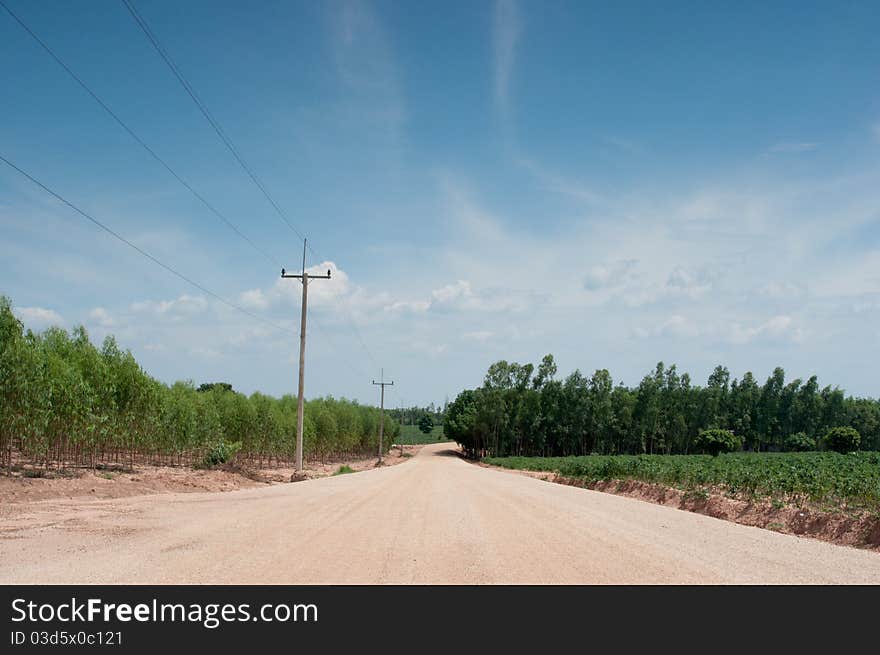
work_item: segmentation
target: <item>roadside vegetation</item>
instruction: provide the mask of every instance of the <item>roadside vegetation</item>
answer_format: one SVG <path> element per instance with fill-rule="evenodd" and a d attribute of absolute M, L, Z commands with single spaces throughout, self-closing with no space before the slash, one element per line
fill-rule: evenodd
<path fill-rule="evenodd" d="M 524 457 L 485 458 L 486 463 L 507 468 L 532 471 L 549 471 L 589 486 L 600 481 L 635 480 L 668 486 L 692 493 L 719 491 L 744 500 L 770 500 L 799 505 L 813 504 L 832 509 L 866 510 L 880 516 L 880 452 L 857 452 L 845 454 L 833 452 L 767 453 L 739 453 L 718 455 L 634 455 L 566 457 L 558 458 Z"/>
<path fill-rule="evenodd" d="M 400 425 L 400 435 L 396 440 L 396 444 L 411 445 L 417 445 L 448 441 L 444 434 L 443 426 L 446 402 L 443 407 L 431 403 L 424 407 L 413 406 L 409 407 L 387 408 L 385 413 L 395 418 Z"/>
<path fill-rule="evenodd" d="M 408 425 L 401 426 L 400 436 L 396 439 L 396 443 L 407 445 L 414 445 L 434 443 L 442 441 L 449 441 L 444 434 L 443 425 L 434 425 L 428 433 L 423 432 L 418 426 Z"/>
<path fill-rule="evenodd" d="M 190 380 L 167 385 L 149 376 L 128 351 L 121 350 L 113 337 L 107 337 L 99 350 L 91 343 L 82 325 L 69 333 L 57 326 L 40 333 L 25 330 L 13 313 L 9 299 L 0 296 L 0 469 L 9 472 L 20 466 L 32 471 L 75 466 L 97 467 L 109 463 L 130 466 L 137 462 L 210 466 L 235 460 L 261 467 L 290 465 L 294 456 L 297 410 L 296 398 L 288 394 L 278 399 L 257 392 L 249 396 L 234 391 L 228 383 L 204 384 L 197 388 Z M 380 409 L 329 397 L 306 401 L 304 416 L 304 454 L 309 460 L 341 459 L 377 452 Z M 399 436 L 399 423 L 388 415 L 385 419 L 386 449 Z"/>
<path fill-rule="evenodd" d="M 557 368 L 552 356 L 548 354 L 538 366 L 500 361 L 490 366 L 481 388 L 462 391 L 444 412 L 444 434 L 459 443 L 470 457 L 536 456 L 540 457 L 627 454 L 690 454 L 734 451 L 777 452 L 880 450 L 880 400 L 847 396 L 839 387 L 820 386 L 817 376 L 787 381 L 783 369 L 777 367 L 762 385 L 750 371 L 733 381 L 727 368 L 718 365 L 703 386 L 692 383 L 690 376 L 660 362 L 635 388 L 614 383 L 609 372 L 601 368 L 588 377 L 576 370 L 563 380 L 555 379 Z"/>

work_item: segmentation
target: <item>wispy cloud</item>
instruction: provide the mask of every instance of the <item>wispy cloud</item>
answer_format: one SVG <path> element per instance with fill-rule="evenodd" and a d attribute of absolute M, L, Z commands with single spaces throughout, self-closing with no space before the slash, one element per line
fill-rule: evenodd
<path fill-rule="evenodd" d="M 519 7 L 516 0 L 497 0 L 495 6 L 492 29 L 494 56 L 494 91 L 496 103 L 505 116 L 509 111 L 511 86 L 513 70 L 515 63 L 517 45 L 523 29 Z"/>
<path fill-rule="evenodd" d="M 106 309 L 102 307 L 96 307 L 89 312 L 89 318 L 91 322 L 101 327 L 113 327 L 116 323 L 116 321 Z"/>
<path fill-rule="evenodd" d="M 13 310 L 27 327 L 39 329 L 56 325 L 62 325 L 64 322 L 62 316 L 53 310 L 40 307 L 18 307 Z"/>
<path fill-rule="evenodd" d="M 602 196 L 585 184 L 554 172 L 540 165 L 532 159 L 525 157 L 516 157 L 516 163 L 534 176 L 544 187 L 547 191 L 564 195 L 579 201 L 595 204 L 602 201 Z"/>
<path fill-rule="evenodd" d="M 399 149 L 407 113 L 397 62 L 380 18 L 369 4 L 360 0 L 348 0 L 338 5 L 333 5 L 331 45 L 333 49 L 337 74 L 343 86 L 344 102 L 334 108 L 333 125 L 336 129 L 346 127 L 357 131 L 360 139 L 370 135 L 388 140 L 387 146 Z"/>
<path fill-rule="evenodd" d="M 795 325 L 792 316 L 781 315 L 773 317 L 759 325 L 749 326 L 744 326 L 738 323 L 732 324 L 730 332 L 730 339 L 733 343 L 742 344 L 748 343 L 760 337 L 767 337 L 781 339 L 799 340 L 803 338 L 803 332 Z"/>
<path fill-rule="evenodd" d="M 634 335 L 639 338 L 660 337 L 687 338 L 694 338 L 700 335 L 700 329 L 689 319 L 680 315 L 673 315 L 655 326 L 651 327 L 645 327 L 639 326 L 635 328 Z"/>
<path fill-rule="evenodd" d="M 591 291 L 596 291 L 602 289 L 621 287 L 626 281 L 627 276 L 631 274 L 638 260 L 631 259 L 598 264 L 591 267 L 584 279 L 584 288 Z"/>

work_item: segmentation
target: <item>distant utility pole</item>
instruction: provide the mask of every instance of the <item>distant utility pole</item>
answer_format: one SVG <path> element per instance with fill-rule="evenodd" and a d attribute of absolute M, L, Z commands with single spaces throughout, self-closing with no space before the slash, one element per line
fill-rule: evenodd
<path fill-rule="evenodd" d="M 403 419 L 404 414 L 403 409 L 402 402 L 399 402 L 399 415 L 401 418 L 401 426 L 405 425 Z M 401 428 L 399 448 L 401 456 L 403 455 L 403 432 Z"/>
<path fill-rule="evenodd" d="M 379 434 L 378 464 L 382 464 L 383 452 L 384 418 L 384 390 L 385 386 L 393 386 L 395 382 L 384 382 L 384 369 L 381 369 L 381 375 L 380 382 L 372 381 L 372 384 L 381 387 L 381 401 L 380 405 L 381 411 Z"/>
<path fill-rule="evenodd" d="M 305 269 L 306 247 L 306 240 L 304 239 L 303 251 L 302 270 L 301 274 L 287 274 L 282 267 L 281 278 L 301 278 L 302 288 L 301 326 L 300 343 L 298 389 L 298 403 L 295 465 L 297 474 L 302 473 L 303 463 L 303 429 L 304 407 L 304 355 L 306 339 L 306 325 L 308 284 L 310 279 L 330 279 L 330 269 L 326 275 L 311 275 L 306 273 Z"/>

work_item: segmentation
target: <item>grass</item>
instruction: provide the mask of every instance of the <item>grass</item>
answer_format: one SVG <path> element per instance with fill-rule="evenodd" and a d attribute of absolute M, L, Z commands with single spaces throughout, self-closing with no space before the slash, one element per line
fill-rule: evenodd
<path fill-rule="evenodd" d="M 803 453 L 733 453 L 713 457 L 706 455 L 643 455 L 593 456 L 559 458 L 521 457 L 485 458 L 486 463 L 514 469 L 553 472 L 589 483 L 601 481 L 634 479 L 668 486 L 691 492 L 719 489 L 731 495 L 751 500 L 762 499 L 790 503 L 810 502 L 827 505 L 839 510 L 846 508 L 880 512 L 880 452 L 861 452 L 846 454 L 830 452 L 807 452 Z"/>
<path fill-rule="evenodd" d="M 333 475 L 340 475 L 344 474 L 355 473 L 355 472 L 350 466 L 346 465 L 341 465 L 338 469 Z"/>
<path fill-rule="evenodd" d="M 422 433 L 417 425 L 402 425 L 400 437 L 394 443 L 401 443 L 405 445 L 412 445 L 434 443 L 444 441 L 448 441 L 443 434 L 443 429 L 442 425 L 435 425 L 431 433 L 427 434 Z"/>

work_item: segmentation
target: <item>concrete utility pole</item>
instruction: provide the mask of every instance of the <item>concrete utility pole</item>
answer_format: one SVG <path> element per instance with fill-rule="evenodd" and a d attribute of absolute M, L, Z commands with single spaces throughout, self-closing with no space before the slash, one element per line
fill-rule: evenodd
<path fill-rule="evenodd" d="M 301 474 L 303 466 L 303 429 L 304 407 L 304 357 L 306 338 L 306 325 L 308 284 L 310 279 L 330 279 L 330 269 L 326 275 L 308 275 L 305 270 L 306 242 L 304 238 L 302 269 L 301 274 L 287 274 L 282 267 L 281 278 L 301 278 L 302 288 L 301 326 L 299 364 L 296 449 L 295 459 L 296 473 Z"/>
<path fill-rule="evenodd" d="M 381 387 L 381 399 L 380 403 L 381 413 L 379 433 L 379 441 L 378 460 L 377 464 L 381 464 L 383 456 L 384 415 L 384 390 L 385 386 L 393 386 L 395 382 L 384 382 L 384 369 L 381 369 L 381 375 L 380 382 L 372 381 L 372 385 L 377 385 Z"/>
<path fill-rule="evenodd" d="M 404 424 L 403 419 L 404 414 L 403 409 L 402 402 L 399 402 L 399 415 L 401 418 L 401 426 Z M 403 441 L 402 428 L 401 431 L 401 437 L 399 447 L 401 458 L 403 455 Z"/>

